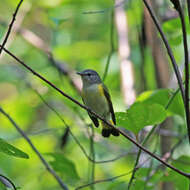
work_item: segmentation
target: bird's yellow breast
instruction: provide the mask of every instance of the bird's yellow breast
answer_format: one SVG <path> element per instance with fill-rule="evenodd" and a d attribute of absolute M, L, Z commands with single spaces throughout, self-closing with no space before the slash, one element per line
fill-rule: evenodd
<path fill-rule="evenodd" d="M 85 105 L 98 114 L 104 117 L 109 113 L 109 108 L 107 100 L 104 94 L 104 90 L 101 84 L 94 84 L 82 89 L 83 90 L 82 95 Z"/>

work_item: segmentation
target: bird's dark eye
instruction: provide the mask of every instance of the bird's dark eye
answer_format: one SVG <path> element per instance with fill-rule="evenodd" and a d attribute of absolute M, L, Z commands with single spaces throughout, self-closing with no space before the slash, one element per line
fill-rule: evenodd
<path fill-rule="evenodd" d="M 91 74 L 89 73 L 86 75 L 91 76 Z"/>

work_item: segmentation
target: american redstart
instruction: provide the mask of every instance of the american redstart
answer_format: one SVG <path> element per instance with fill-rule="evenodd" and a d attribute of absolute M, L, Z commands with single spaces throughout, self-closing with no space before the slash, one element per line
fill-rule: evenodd
<path fill-rule="evenodd" d="M 81 72 L 76 72 L 81 76 L 83 84 L 82 93 L 82 99 L 85 105 L 93 111 L 102 117 L 108 122 L 112 124 L 116 125 L 116 121 L 112 103 L 110 95 L 107 88 L 103 83 L 100 77 L 96 71 L 88 69 Z M 111 134 L 115 136 L 119 136 L 119 132 L 115 129 L 114 128 L 109 126 L 105 123 L 101 121 L 103 127 L 102 132 L 102 136 L 105 137 L 109 137 L 110 135 Z M 99 122 L 97 118 L 92 114 L 88 112 L 88 114 L 91 119 L 96 127 L 100 126 L 99 125 Z"/>

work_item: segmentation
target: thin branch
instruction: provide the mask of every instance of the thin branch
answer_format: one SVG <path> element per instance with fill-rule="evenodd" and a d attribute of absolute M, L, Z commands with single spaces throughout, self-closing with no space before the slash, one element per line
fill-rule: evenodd
<path fill-rule="evenodd" d="M 157 28 L 163 41 L 166 48 L 169 56 L 175 73 L 182 96 L 182 98 L 185 105 L 185 91 L 183 85 L 182 78 L 179 70 L 175 59 L 171 48 L 165 35 L 163 32 L 161 27 L 152 9 L 148 3 L 147 4 L 147 0 L 143 0 L 144 3 L 149 12 L 149 13 L 155 24 L 155 25 Z"/>
<path fill-rule="evenodd" d="M 185 105 L 186 121 L 188 134 L 189 140 L 189 144 L 190 142 L 190 119 L 189 102 L 189 60 L 188 51 L 187 36 L 186 27 L 183 13 L 179 0 L 171 0 L 174 5 L 175 9 L 178 11 L 181 22 L 183 38 L 184 51 L 185 55 Z"/>
<path fill-rule="evenodd" d="M 176 148 L 178 148 L 187 136 L 188 135 L 184 135 L 180 140 L 179 138 L 179 141 L 172 147 L 170 151 L 164 154 L 162 158 L 163 160 L 167 161 L 171 159 L 174 152 Z M 154 171 L 153 174 L 149 174 L 151 173 L 149 172 L 146 179 L 145 186 L 144 190 L 146 189 L 146 185 L 149 179 L 156 173 L 157 173 L 157 172 L 161 166 L 162 165 L 158 165 Z"/>
<path fill-rule="evenodd" d="M 65 62 L 60 62 L 55 59 L 51 51 L 51 49 L 47 43 L 38 36 L 38 35 L 31 31 L 26 29 L 21 28 L 19 31 L 19 32 L 26 41 L 34 46 L 34 47 L 39 49 L 45 53 L 48 58 L 48 59 L 52 66 L 56 68 L 60 73 L 67 77 L 72 87 L 79 93 L 80 93 L 81 88 L 81 84 L 79 80 L 77 78 L 73 77 L 73 72 L 68 66 Z"/>
<path fill-rule="evenodd" d="M 148 169 L 145 181 L 144 186 L 144 190 L 146 190 L 146 186 L 147 186 L 150 175 L 150 174 L 152 170 L 153 165 L 153 161 L 152 159 Z"/>
<path fill-rule="evenodd" d="M 21 129 L 11 117 L 0 107 L 0 111 L 11 123 L 16 129 L 23 137 L 28 143 L 33 150 L 37 155 L 41 161 L 42 163 L 45 167 L 50 173 L 57 181 L 61 187 L 62 189 L 67 190 L 68 190 L 68 188 L 63 182 L 61 179 L 49 165 L 40 153 L 33 144 L 32 142 L 22 129 Z"/>
<path fill-rule="evenodd" d="M 112 159 L 107 160 L 97 161 L 89 156 L 86 151 L 84 147 L 81 145 L 79 141 L 72 132 L 70 128 L 63 118 L 52 106 L 47 103 L 43 97 L 39 94 L 37 90 L 33 89 L 35 92 L 48 108 L 54 112 L 57 116 L 63 123 L 65 126 L 66 129 L 67 127 L 71 136 L 74 140 L 75 142 L 79 147 L 88 160 L 92 162 L 92 163 L 99 164 L 108 163 L 113 162 L 124 157 L 130 153 L 131 152 L 127 152 L 123 153 L 116 157 Z M 43 133 L 45 132 L 43 131 L 42 131 Z"/>
<path fill-rule="evenodd" d="M 108 71 L 111 60 L 112 55 L 114 51 L 114 11 L 112 11 L 111 14 L 110 19 L 111 17 L 110 30 L 110 51 L 107 58 L 107 61 L 105 69 L 103 76 L 103 81 L 105 81 Z"/>
<path fill-rule="evenodd" d="M 187 136 L 186 134 L 181 138 L 180 138 L 178 142 L 174 145 L 173 146 L 170 151 L 164 154 L 162 158 L 163 160 L 168 161 L 170 159 L 171 159 L 172 156 L 175 150 L 176 149 L 182 144 L 184 140 Z"/>
<path fill-rule="evenodd" d="M 107 182 L 112 181 L 121 177 L 123 177 L 127 175 L 128 175 L 134 171 L 132 170 L 128 172 L 117 176 L 105 179 L 99 180 L 94 181 L 94 182 L 83 185 L 76 188 L 75 190 L 81 189 L 95 184 Z M 147 159 L 143 162 L 143 163 L 138 166 L 139 167 L 134 169 L 137 169 L 143 166 L 150 158 L 149 158 Z"/>
<path fill-rule="evenodd" d="M 8 41 L 6 43 L 6 48 L 9 49 L 9 48 L 14 41 L 16 36 L 20 30 L 20 26 L 21 27 L 23 22 L 25 18 L 25 17 L 30 10 L 32 6 L 30 3 L 25 3 L 24 5 L 23 3 L 22 9 L 19 11 L 18 11 L 16 19 L 16 21 L 13 26 L 11 30 L 11 32 L 9 36 Z M 4 38 L 5 38 L 6 34 L 6 32 L 2 38 L 0 43 L 2 43 Z M 4 55 L 1 55 L 1 59 L 3 59 Z M 8 25 L 5 21 L 6 25 L 7 28 L 8 26 Z"/>
<path fill-rule="evenodd" d="M 153 126 L 151 130 L 145 138 L 142 143 L 142 146 L 144 146 L 151 136 L 157 127 L 157 125 Z M 172 102 L 179 91 L 179 87 L 173 94 L 168 101 L 168 102 L 165 107 L 166 111 L 167 110 L 169 106 Z M 135 177 L 136 171 L 138 171 L 134 169 L 129 182 L 128 186 L 128 190 L 129 190 Z M 137 165 L 138 165 L 141 153 L 142 152 L 141 149 L 140 149 L 137 155 L 136 161 L 135 162 L 134 167 L 135 169 Z"/>
<path fill-rule="evenodd" d="M 15 190 L 17 189 L 13 182 L 8 178 L 7 177 L 1 174 L 0 174 L 0 180 L 6 187 L 13 188 Z M 9 183 L 6 182 L 8 181 Z M 9 183 L 11 183 L 9 184 Z M 10 185 L 11 184 L 11 185 Z"/>
<path fill-rule="evenodd" d="M 127 173 L 126 173 L 113 177 L 105 179 L 93 181 L 93 182 L 83 185 L 82 185 L 74 189 L 77 190 L 85 188 L 89 186 L 91 186 L 95 184 L 107 182 L 112 181 L 121 177 L 123 177 L 130 174 L 131 172 L 131 171 Z"/>
<path fill-rule="evenodd" d="M 140 144 L 137 142 L 125 132 L 122 129 L 118 128 L 111 124 L 103 118 L 93 111 L 91 110 L 87 107 L 80 103 L 76 100 L 61 90 L 52 83 L 38 73 L 33 70 L 32 68 L 27 65 L 17 57 L 5 48 L 3 48 L 4 51 L 16 60 L 28 70 L 36 76 L 42 80 L 57 91 L 68 99 L 82 108 L 86 110 L 105 123 L 109 126 L 115 129 L 116 130 L 123 136 L 130 141 L 139 148 L 141 149 L 148 154 L 163 164 L 169 168 L 182 175 L 188 178 L 190 178 L 190 174 L 188 173 L 186 173 L 176 168 L 164 161 L 158 156 L 155 154 L 154 154 L 145 148 Z"/>
<path fill-rule="evenodd" d="M 21 5 L 23 1 L 24 0 L 20 0 L 20 2 L 18 4 L 14 13 L 10 24 L 7 32 L 2 44 L 0 48 L 0 56 L 1 54 L 1 53 L 3 49 L 3 48 L 5 45 L 11 32 L 11 30 L 13 26 L 15 19 L 16 21 L 16 16 Z"/>

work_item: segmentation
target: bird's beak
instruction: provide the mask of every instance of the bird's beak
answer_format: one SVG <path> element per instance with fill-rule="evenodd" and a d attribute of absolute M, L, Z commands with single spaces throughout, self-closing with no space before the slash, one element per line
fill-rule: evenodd
<path fill-rule="evenodd" d="M 82 72 L 76 72 L 76 74 L 81 75 L 81 76 L 84 75 Z"/>

